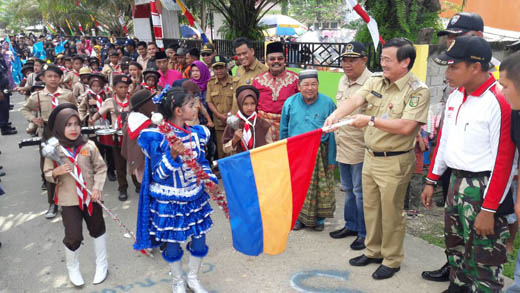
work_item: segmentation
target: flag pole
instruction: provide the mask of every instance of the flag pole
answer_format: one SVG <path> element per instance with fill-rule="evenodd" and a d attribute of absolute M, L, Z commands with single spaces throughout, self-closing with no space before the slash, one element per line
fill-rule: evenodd
<path fill-rule="evenodd" d="M 322 131 L 326 132 L 343 126 L 350 125 L 355 120 L 353 119 L 347 119 L 336 123 L 329 126 L 322 127 Z"/>

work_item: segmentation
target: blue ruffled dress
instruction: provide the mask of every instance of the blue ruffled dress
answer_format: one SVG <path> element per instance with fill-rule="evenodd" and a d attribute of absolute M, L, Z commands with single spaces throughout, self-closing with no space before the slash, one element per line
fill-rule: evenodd
<path fill-rule="evenodd" d="M 138 139 L 138 143 L 145 155 L 145 171 L 141 187 L 139 200 L 135 249 L 141 249 L 157 247 L 165 242 L 180 243 L 186 242 L 192 236 L 196 238 L 201 236 L 209 231 L 212 225 L 210 215 L 213 211 L 209 203 L 210 197 L 204 190 L 203 184 L 197 184 L 197 179 L 194 173 L 190 168 L 183 166 L 180 157 L 172 158 L 170 154 L 170 148 L 164 135 L 156 128 L 149 128 L 142 131 Z M 205 172 L 209 174 L 212 181 L 218 184 L 218 180 L 212 172 L 205 156 L 205 147 L 210 137 L 210 132 L 206 127 L 198 125 L 181 129 L 171 127 L 177 136 L 181 139 L 186 149 L 190 149 Z"/>

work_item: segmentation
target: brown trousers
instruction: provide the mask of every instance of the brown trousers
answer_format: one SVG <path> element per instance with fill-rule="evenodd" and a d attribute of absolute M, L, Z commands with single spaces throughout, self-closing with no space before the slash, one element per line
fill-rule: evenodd
<path fill-rule="evenodd" d="M 118 184 L 118 189 L 121 193 L 121 191 L 126 191 L 128 187 L 127 176 L 127 162 L 125 158 L 121 155 L 121 148 L 119 147 L 113 147 L 113 154 Z"/>
<path fill-rule="evenodd" d="M 85 205 L 83 211 L 77 206 L 62 206 L 62 219 L 65 230 L 65 236 L 63 240 L 64 245 L 69 249 L 73 251 L 77 250 L 80 246 L 83 240 L 82 229 L 82 219 L 86 221 L 87 228 L 91 237 L 96 238 L 103 235 L 106 231 L 105 223 L 103 217 L 101 206 L 97 203 L 93 203 L 93 211 L 91 217 L 88 213 L 87 207 Z"/>

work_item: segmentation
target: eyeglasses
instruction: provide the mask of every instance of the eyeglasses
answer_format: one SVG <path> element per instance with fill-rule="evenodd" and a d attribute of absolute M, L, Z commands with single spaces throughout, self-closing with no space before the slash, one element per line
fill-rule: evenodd
<path fill-rule="evenodd" d="M 285 57 L 281 56 L 277 57 L 269 57 L 268 60 L 272 62 L 277 61 L 284 61 L 285 59 Z"/>
<path fill-rule="evenodd" d="M 201 55 L 205 57 L 210 56 L 212 55 L 209 53 L 202 53 Z"/>

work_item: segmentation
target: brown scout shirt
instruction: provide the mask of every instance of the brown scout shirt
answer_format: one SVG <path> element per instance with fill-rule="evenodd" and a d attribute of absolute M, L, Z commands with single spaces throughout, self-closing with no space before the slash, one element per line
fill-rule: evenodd
<path fill-rule="evenodd" d="M 233 90 L 235 90 L 239 87 L 243 85 L 252 85 L 253 79 L 258 75 L 267 71 L 268 67 L 255 58 L 254 62 L 249 66 L 247 68 L 242 65 L 238 67 L 238 68 L 233 79 Z M 235 115 L 238 111 L 238 105 L 235 96 L 233 99 L 233 103 L 231 112 Z"/>
<path fill-rule="evenodd" d="M 103 104 L 99 111 L 99 115 L 103 116 L 109 112 L 111 116 L 112 126 L 113 129 L 117 129 L 119 128 L 117 124 L 118 117 L 123 113 L 121 112 L 128 112 L 130 109 L 130 104 L 127 98 L 125 102 L 125 103 L 128 102 L 128 106 L 127 106 L 123 108 L 117 104 L 114 97 L 113 97 L 106 99 Z"/>
<path fill-rule="evenodd" d="M 106 177 L 107 167 L 101 155 L 94 142 L 89 140 L 82 147 L 78 156 L 78 164 L 81 170 L 82 176 L 86 186 L 91 191 L 95 189 L 102 191 Z M 58 205 L 63 206 L 74 206 L 79 205 L 78 196 L 76 188 L 76 180 L 69 174 L 60 175 L 56 179 L 52 176 L 52 172 L 54 169 L 54 162 L 46 157 L 43 170 L 46 180 L 49 182 L 57 184 L 56 188 L 58 200 Z M 64 154 L 60 147 L 59 152 L 62 161 L 71 166 L 73 166 L 69 159 Z"/>
<path fill-rule="evenodd" d="M 207 85 L 206 98 L 207 103 L 213 103 L 219 113 L 224 114 L 230 112 L 233 104 L 233 98 L 234 94 L 232 82 L 232 76 L 227 75 L 226 79 L 222 81 L 215 77 L 212 77 Z M 215 130 L 224 130 L 227 124 L 214 116 Z"/>
<path fill-rule="evenodd" d="M 52 94 L 48 90 L 46 86 L 43 90 L 35 92 L 28 98 L 21 110 L 22 113 L 27 120 L 31 121 L 32 119 L 37 117 L 34 113 L 39 113 L 39 109 L 41 109 L 41 115 L 45 123 L 47 121 L 49 116 L 53 109 L 52 106 Z M 71 103 L 76 105 L 76 100 L 73 96 L 71 90 L 64 89 L 59 87 L 56 92 L 60 94 L 58 97 L 57 96 L 59 104 L 66 103 Z"/>
<path fill-rule="evenodd" d="M 72 90 L 74 87 L 76 83 L 80 82 L 79 72 L 77 76 L 74 71 L 68 71 L 64 76 L 62 83 L 62 86 L 68 89 Z"/>
<path fill-rule="evenodd" d="M 337 147 L 337 153 L 336 160 L 341 163 L 346 164 L 358 164 L 363 162 L 365 151 L 364 134 L 362 129 L 347 125 L 340 128 L 335 131 L 335 139 Z M 343 75 L 339 81 L 337 94 L 336 98 L 338 105 L 352 97 L 365 83 L 373 74 L 366 68 L 356 81 L 350 81 L 346 75 Z M 365 113 L 366 104 L 364 104 L 349 115 L 344 118 L 349 119 L 352 115 Z"/>
<path fill-rule="evenodd" d="M 79 82 L 74 85 L 72 90 L 73 94 L 74 98 L 75 97 L 78 104 L 82 104 L 81 103 L 80 95 L 82 98 L 82 96 L 86 91 L 86 87 L 88 86 L 80 82 Z"/>
<path fill-rule="evenodd" d="M 357 93 L 363 97 L 368 105 L 365 114 L 370 116 L 374 116 L 380 119 L 403 119 L 416 121 L 422 124 L 426 123 L 430 102 L 430 95 L 428 87 L 423 83 L 412 73 L 408 72 L 405 76 L 390 85 L 388 80 L 381 75 L 371 77 Z M 417 130 L 406 136 L 397 134 L 392 134 L 374 127 L 367 126 L 365 129 L 365 143 L 368 149 L 379 152 L 398 151 L 408 151 L 414 149 L 417 132 L 421 126 L 418 125 Z"/>

